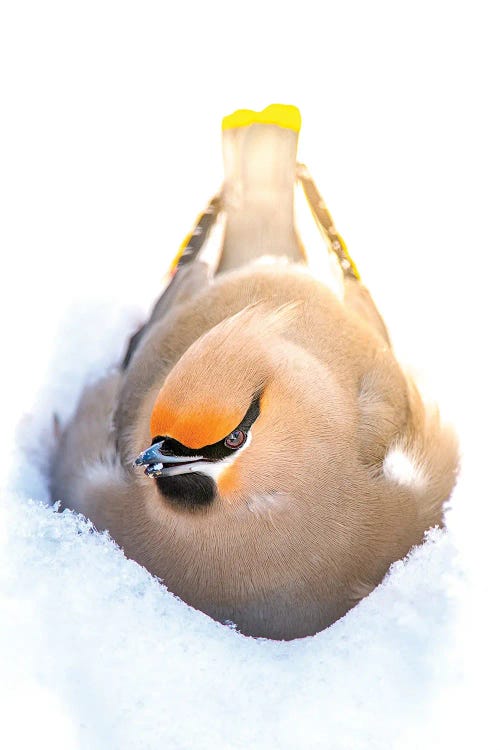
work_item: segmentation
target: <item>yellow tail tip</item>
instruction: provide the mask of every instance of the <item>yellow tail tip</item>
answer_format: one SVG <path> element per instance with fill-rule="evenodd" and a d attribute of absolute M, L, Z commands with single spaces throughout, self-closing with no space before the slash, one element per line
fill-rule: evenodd
<path fill-rule="evenodd" d="M 268 124 L 272 124 L 299 132 L 301 127 L 301 115 L 299 109 L 293 105 L 275 104 L 271 104 L 260 112 L 246 109 L 238 110 L 224 117 L 222 121 L 222 130 L 245 127 L 255 123 Z"/>

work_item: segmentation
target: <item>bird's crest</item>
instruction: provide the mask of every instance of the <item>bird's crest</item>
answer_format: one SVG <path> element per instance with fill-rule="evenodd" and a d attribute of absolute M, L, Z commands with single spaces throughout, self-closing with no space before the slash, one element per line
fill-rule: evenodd
<path fill-rule="evenodd" d="M 283 334 L 294 323 L 299 303 L 287 304 L 272 311 L 261 303 L 256 303 L 225 319 L 191 345 L 168 375 L 157 397 L 152 411 L 150 425 L 151 437 L 168 435 L 189 448 L 197 449 L 220 441 L 239 425 L 256 393 L 262 391 L 270 371 L 268 356 L 270 349 L 270 340 Z"/>

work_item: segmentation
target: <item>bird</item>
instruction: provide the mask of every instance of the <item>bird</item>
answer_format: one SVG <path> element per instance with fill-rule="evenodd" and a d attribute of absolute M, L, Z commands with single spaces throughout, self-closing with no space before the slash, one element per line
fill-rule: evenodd
<path fill-rule="evenodd" d="M 457 440 L 453 429 L 442 423 L 437 407 L 424 401 L 410 375 L 398 363 L 385 325 L 305 165 L 297 165 L 297 141 L 301 123 L 299 110 L 291 105 L 271 105 L 261 112 L 241 109 L 223 119 L 224 182 L 219 193 L 210 201 L 173 263 L 170 281 L 143 326 L 131 337 L 123 361 L 83 391 L 75 413 L 62 431 L 51 468 L 51 495 L 61 506 L 85 514 L 99 530 L 107 530 L 127 556 L 142 565 L 184 602 L 247 636 L 286 640 L 314 635 L 342 617 L 381 583 L 392 563 L 422 542 L 427 528 L 443 524 L 443 507 L 455 484 L 459 464 Z M 300 230 L 297 206 L 301 200 L 309 219 L 308 229 Z"/>

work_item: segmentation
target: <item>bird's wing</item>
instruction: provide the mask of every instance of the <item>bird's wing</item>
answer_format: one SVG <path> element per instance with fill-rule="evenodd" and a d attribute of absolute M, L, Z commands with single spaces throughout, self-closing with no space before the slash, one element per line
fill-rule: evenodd
<path fill-rule="evenodd" d="M 196 294 L 209 283 L 214 274 L 219 261 L 221 246 L 221 233 L 223 226 L 220 213 L 221 203 L 220 195 L 216 195 L 198 216 L 193 228 L 182 244 L 170 267 L 166 288 L 157 301 L 147 322 L 130 338 L 125 356 L 122 362 L 122 369 L 126 370 L 141 341 L 154 323 L 161 319 L 175 307 Z"/>
<path fill-rule="evenodd" d="M 90 516 L 95 523 L 101 512 L 95 499 L 96 487 L 103 485 L 110 486 L 122 476 L 122 469 L 119 463 L 116 448 L 116 436 L 113 419 L 118 393 L 122 383 L 122 374 L 115 370 L 95 383 L 89 384 L 82 394 L 75 414 L 61 435 L 51 471 L 51 496 L 54 501 L 59 501 L 63 507 L 69 507 Z"/>

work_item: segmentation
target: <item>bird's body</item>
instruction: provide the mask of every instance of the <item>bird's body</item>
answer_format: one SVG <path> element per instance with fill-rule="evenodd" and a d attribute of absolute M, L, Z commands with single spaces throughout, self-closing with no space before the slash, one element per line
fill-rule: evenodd
<path fill-rule="evenodd" d="M 227 270 L 212 279 L 201 261 L 180 269 L 176 288 L 137 343 L 126 368 L 112 373 L 84 393 L 74 419 L 66 429 L 54 464 L 53 495 L 90 517 L 99 529 L 108 529 L 127 554 L 163 580 L 172 592 L 220 621 L 233 621 L 244 634 L 286 639 L 311 634 L 339 618 L 381 581 L 390 564 L 422 539 L 425 529 L 442 521 L 442 505 L 453 487 L 457 459 L 454 435 L 442 428 L 436 413 L 424 406 L 416 389 L 396 361 L 382 321 L 365 288 L 356 280 L 346 279 L 341 296 L 303 264 L 277 262 L 262 264 L 247 258 L 240 269 L 225 247 Z M 147 477 L 134 463 L 146 466 Z"/>

